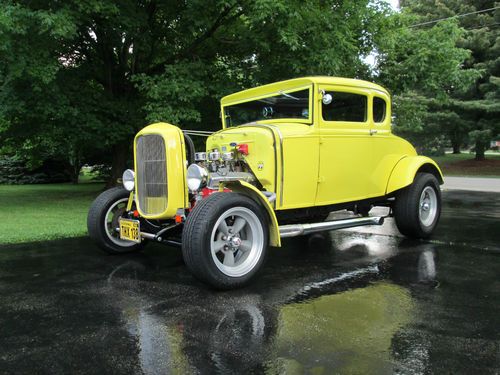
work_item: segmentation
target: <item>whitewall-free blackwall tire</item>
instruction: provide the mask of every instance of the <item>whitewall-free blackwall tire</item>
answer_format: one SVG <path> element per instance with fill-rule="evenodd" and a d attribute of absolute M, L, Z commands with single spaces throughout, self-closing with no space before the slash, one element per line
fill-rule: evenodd
<path fill-rule="evenodd" d="M 196 204 L 186 221 L 183 232 L 182 241 L 182 248 L 183 256 L 187 266 L 196 277 L 218 289 L 230 289 L 240 287 L 248 283 L 261 269 L 266 257 L 268 244 L 268 220 L 267 215 L 259 204 L 247 196 L 236 193 L 214 193 Z"/>
<path fill-rule="evenodd" d="M 417 173 L 412 184 L 398 193 L 394 206 L 394 217 L 399 231 L 407 237 L 418 238 L 426 238 L 430 236 L 436 227 L 440 217 L 441 211 L 441 193 L 438 180 L 433 174 L 427 173 Z"/>
<path fill-rule="evenodd" d="M 88 234 L 98 247 L 104 251 L 111 254 L 121 254 L 139 251 L 145 246 L 145 241 L 139 244 L 129 241 L 121 240 L 117 231 L 119 224 L 119 219 L 125 212 L 130 192 L 121 187 L 117 187 L 105 191 L 96 198 L 89 209 L 87 221 Z"/>

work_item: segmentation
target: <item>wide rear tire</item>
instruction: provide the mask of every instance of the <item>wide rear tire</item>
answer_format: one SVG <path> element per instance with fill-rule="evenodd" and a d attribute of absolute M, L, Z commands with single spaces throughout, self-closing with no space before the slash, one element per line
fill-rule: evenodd
<path fill-rule="evenodd" d="M 96 198 L 89 209 L 87 220 L 87 225 L 89 236 L 99 248 L 108 253 L 113 254 L 122 254 L 140 251 L 145 245 L 145 241 L 139 244 L 129 241 L 121 240 L 118 233 L 115 229 L 119 226 L 118 220 L 125 212 L 130 192 L 120 187 L 116 187 L 105 191 Z"/>
<path fill-rule="evenodd" d="M 259 204 L 245 195 L 234 193 L 215 193 L 198 202 L 186 221 L 183 232 L 182 241 L 182 252 L 186 264 L 195 277 L 218 289 L 232 289 L 246 285 L 261 269 L 266 257 L 268 244 L 268 220 L 267 215 Z"/>
<path fill-rule="evenodd" d="M 398 229 L 403 235 L 413 238 L 427 238 L 432 234 L 438 223 L 441 212 L 441 193 L 438 180 L 433 174 L 425 173 L 417 173 L 413 183 L 398 194 L 394 206 L 394 216 Z"/>

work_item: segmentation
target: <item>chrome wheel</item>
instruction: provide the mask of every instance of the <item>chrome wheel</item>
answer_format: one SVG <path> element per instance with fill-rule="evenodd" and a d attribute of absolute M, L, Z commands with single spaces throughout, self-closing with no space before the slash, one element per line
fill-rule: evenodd
<path fill-rule="evenodd" d="M 227 276 L 236 277 L 244 276 L 254 269 L 262 255 L 264 246 L 264 231 L 261 223 L 256 214 L 249 209 L 244 207 L 234 207 L 224 212 L 216 222 L 211 235 L 211 243 L 210 243 L 212 259 L 219 270 Z"/>
<path fill-rule="evenodd" d="M 119 220 L 122 215 L 126 212 L 126 207 L 128 202 L 128 198 L 123 198 L 113 203 L 109 208 L 106 213 L 104 223 L 104 229 L 106 234 L 111 241 L 117 245 L 124 247 L 131 247 L 137 244 L 133 242 L 129 241 L 121 240 L 119 236 Z"/>
<path fill-rule="evenodd" d="M 423 226 L 428 227 L 432 225 L 436 217 L 438 208 L 438 202 L 437 195 L 435 191 L 431 186 L 426 186 L 422 191 L 419 202 L 419 220 Z"/>

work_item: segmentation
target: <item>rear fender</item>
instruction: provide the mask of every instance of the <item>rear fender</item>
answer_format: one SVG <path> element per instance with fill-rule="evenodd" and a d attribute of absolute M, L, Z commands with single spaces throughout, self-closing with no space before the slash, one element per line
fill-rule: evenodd
<path fill-rule="evenodd" d="M 398 161 L 391 173 L 386 189 L 386 195 L 403 188 L 412 184 L 415 177 L 418 172 L 424 172 L 434 174 L 441 185 L 444 181 L 442 173 L 439 167 L 434 160 L 424 156 L 406 156 Z"/>
<path fill-rule="evenodd" d="M 231 191 L 246 195 L 262 205 L 268 213 L 270 225 L 269 230 L 269 241 L 271 246 L 277 247 L 281 247 L 281 238 L 279 232 L 279 227 L 277 219 L 274 211 L 270 203 L 264 194 L 252 185 L 246 182 L 242 181 L 232 181 L 221 184 L 221 188 L 227 187 Z"/>

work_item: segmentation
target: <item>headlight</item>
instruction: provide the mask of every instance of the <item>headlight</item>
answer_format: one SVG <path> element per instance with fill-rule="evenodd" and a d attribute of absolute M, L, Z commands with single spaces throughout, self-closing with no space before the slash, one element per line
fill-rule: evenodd
<path fill-rule="evenodd" d="M 187 172 L 187 181 L 188 187 L 190 191 L 197 191 L 200 187 L 208 174 L 205 168 L 202 167 L 196 164 L 192 164 L 188 167 Z"/>
<path fill-rule="evenodd" d="M 133 170 L 129 169 L 125 170 L 122 176 L 122 181 L 123 185 L 126 190 L 131 191 L 134 189 L 135 181 L 135 174 Z"/>

